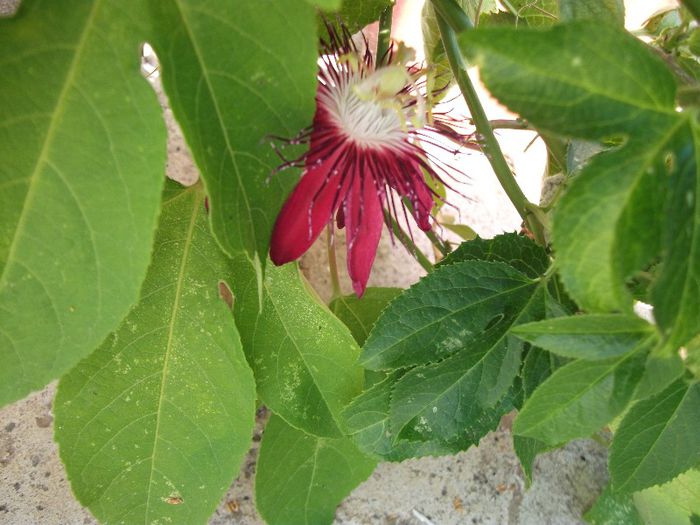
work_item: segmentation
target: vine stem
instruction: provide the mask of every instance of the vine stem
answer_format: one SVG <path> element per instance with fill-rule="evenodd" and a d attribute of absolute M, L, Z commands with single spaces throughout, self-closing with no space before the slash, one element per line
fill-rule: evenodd
<path fill-rule="evenodd" d="M 528 201 L 515 179 L 505 158 L 471 80 L 468 75 L 457 39 L 454 27 L 468 29 L 461 16 L 450 24 L 444 17 L 444 5 L 453 3 L 452 0 L 432 0 L 438 14 L 437 19 L 444 48 L 454 76 L 470 111 L 472 120 L 475 126 L 479 144 L 490 163 L 499 182 L 524 222 L 540 244 L 544 244 L 544 227 L 532 211 L 536 206 Z"/>
<path fill-rule="evenodd" d="M 392 24 L 393 6 L 389 4 L 382 12 L 379 19 L 379 29 L 377 39 L 377 46 L 376 61 L 379 66 L 387 63 L 389 56 L 389 50 L 391 46 L 391 32 Z"/>
<path fill-rule="evenodd" d="M 333 298 L 341 297 L 342 293 L 340 286 L 337 262 L 335 245 L 333 237 L 332 225 L 329 225 L 327 232 L 327 252 L 329 269 L 332 289 L 332 294 Z"/>
<path fill-rule="evenodd" d="M 395 218 L 385 209 L 384 214 L 385 219 L 391 227 L 393 234 L 401 243 L 416 259 L 419 264 L 425 269 L 427 273 L 431 273 L 434 269 L 433 265 L 423 252 L 417 247 L 413 240 L 401 227 Z"/>
<path fill-rule="evenodd" d="M 696 20 L 700 21 L 700 0 L 681 0 L 681 2 L 688 10 L 693 16 Z"/>

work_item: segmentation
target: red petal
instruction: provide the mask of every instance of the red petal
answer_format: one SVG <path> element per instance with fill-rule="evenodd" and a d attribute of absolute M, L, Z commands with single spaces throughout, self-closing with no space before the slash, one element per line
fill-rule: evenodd
<path fill-rule="evenodd" d="M 370 175 L 361 176 L 359 170 L 355 174 L 352 186 L 346 200 L 344 216 L 346 222 L 348 247 L 347 261 L 348 273 L 352 281 L 353 288 L 357 296 L 361 297 L 365 290 L 381 235 L 383 223 L 382 203 L 373 179 Z"/>
<path fill-rule="evenodd" d="M 337 168 L 336 164 L 342 152 L 340 148 L 319 164 L 314 164 L 306 170 L 300 181 L 286 201 L 276 220 L 272 235 L 270 247 L 270 257 L 277 266 L 298 259 L 314 242 L 331 219 L 335 211 L 343 200 L 347 186 L 346 182 L 341 189 L 342 173 L 339 169 L 333 175 L 330 171 Z"/>
<path fill-rule="evenodd" d="M 418 164 L 416 162 L 412 184 L 412 188 L 414 195 L 410 197 L 414 210 L 414 217 L 420 229 L 427 231 L 431 230 L 430 217 L 434 202 L 432 194 L 425 180 L 424 175 Z"/>

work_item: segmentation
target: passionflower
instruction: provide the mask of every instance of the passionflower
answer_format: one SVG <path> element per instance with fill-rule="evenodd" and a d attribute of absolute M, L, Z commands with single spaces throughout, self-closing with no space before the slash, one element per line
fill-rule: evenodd
<path fill-rule="evenodd" d="M 347 270 L 357 297 L 362 296 L 366 287 L 384 223 L 394 217 L 399 218 L 399 209 L 407 217 L 407 207 L 421 231 L 431 230 L 431 211 L 438 196 L 427 179 L 439 180 L 445 185 L 444 176 L 451 175 L 450 168 L 425 150 L 426 145 L 446 149 L 444 140 L 460 142 L 462 137 L 452 126 L 448 114 L 429 111 L 421 68 L 408 64 L 411 54 L 402 46 L 389 52 L 384 65 L 377 67 L 370 51 L 360 51 L 345 27 L 339 33 L 329 26 L 329 42 L 322 42 L 322 55 L 319 65 L 316 110 L 312 125 L 289 143 L 309 143 L 309 149 L 298 159 L 286 162 L 282 167 L 294 165 L 304 167 L 301 179 L 284 204 L 276 220 L 271 239 L 270 257 L 277 266 L 297 259 L 308 250 L 326 226 L 333 227 L 334 216 L 339 228 L 346 228 L 347 254 Z"/>

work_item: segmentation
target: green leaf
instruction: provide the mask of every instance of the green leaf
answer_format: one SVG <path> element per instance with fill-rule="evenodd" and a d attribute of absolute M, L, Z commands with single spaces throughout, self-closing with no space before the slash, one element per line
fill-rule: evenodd
<path fill-rule="evenodd" d="M 493 261 L 506 263 L 533 279 L 545 273 L 549 265 L 549 258 L 543 248 L 524 236 L 513 233 L 505 233 L 490 239 L 476 238 L 463 243 L 439 264 L 443 266 L 457 262 L 476 260 Z"/>
<path fill-rule="evenodd" d="M 294 264 L 278 267 L 268 264 L 262 282 L 258 282 L 259 270 L 245 255 L 234 259 L 234 279 L 232 283 L 235 297 L 234 310 L 246 354 L 255 374 L 259 397 L 265 404 L 292 426 L 319 437 L 342 437 L 338 425 L 340 412 L 350 400 L 360 392 L 363 384 L 363 369 L 356 364 L 359 349 L 348 329 L 323 305 L 311 297 Z"/>
<path fill-rule="evenodd" d="M 695 519 L 700 511 L 700 472 L 695 469 L 691 469 L 668 483 L 632 494 L 636 506 L 645 523 L 649 525 L 659 524 L 668 525 L 695 525 L 697 520 Z"/>
<path fill-rule="evenodd" d="M 524 394 L 526 399 L 531 397 L 536 388 L 546 380 L 554 371 L 562 366 L 567 360 L 553 354 L 545 350 L 535 347 L 530 347 L 523 361 L 521 372 Z"/>
<path fill-rule="evenodd" d="M 624 28 L 625 16 L 625 8 L 623 0 L 560 0 L 561 21 L 586 20 L 592 20 L 605 23 L 613 23 Z"/>
<path fill-rule="evenodd" d="M 15 401 L 63 374 L 91 351 L 118 325 L 136 300 L 148 266 L 164 177 L 166 134 L 156 96 L 139 73 L 139 47 L 144 38 L 138 2 L 72 1 L 44 3 L 26 0 L 15 18 L 0 20 L 0 60 L 3 80 L 0 84 L 0 296 L 0 357 L 0 405 Z"/>
<path fill-rule="evenodd" d="M 75 495 L 103 523 L 204 523 L 238 472 L 241 460 L 248 448 L 254 422 L 255 391 L 252 373 L 246 362 L 231 312 L 219 295 L 220 282 L 230 273 L 229 260 L 221 253 L 208 228 L 203 202 L 204 195 L 199 186 L 181 190 L 172 182 L 166 190 L 153 258 L 139 302 L 117 330 L 101 347 L 61 379 L 54 407 L 56 418 L 56 439 Z"/>
<path fill-rule="evenodd" d="M 595 314 L 556 318 L 516 326 L 511 333 L 532 344 L 559 355 L 566 357 L 591 360 L 605 359 L 619 356 L 628 352 L 654 332 L 653 326 L 637 317 L 616 314 L 602 315 Z"/>
<path fill-rule="evenodd" d="M 330 11 L 337 10 L 341 5 L 341 0 L 307 0 L 311 5 L 316 6 L 324 10 Z"/>
<path fill-rule="evenodd" d="M 646 341 L 638 345 L 637 349 L 623 356 L 599 361 L 576 360 L 557 370 L 539 387 L 525 403 L 513 425 L 513 433 L 540 440 L 551 445 L 556 445 L 575 438 L 587 436 L 597 431 L 621 413 L 627 406 L 643 373 L 647 352 L 650 342 Z"/>
<path fill-rule="evenodd" d="M 537 128 L 578 138 L 593 140 L 628 133 L 640 140 L 645 136 L 656 135 L 678 118 L 675 109 L 676 86 L 673 76 L 660 58 L 650 51 L 646 45 L 624 31 L 605 24 L 583 22 L 556 26 L 547 30 L 496 28 L 488 28 L 463 33 L 460 37 L 463 51 L 480 69 L 482 79 L 494 96 L 511 109 L 533 123 Z"/>
<path fill-rule="evenodd" d="M 513 435 L 513 447 L 522 468 L 525 477 L 526 485 L 529 487 L 533 480 L 534 462 L 538 455 L 552 449 L 554 447 L 538 440 L 518 435 Z"/>
<path fill-rule="evenodd" d="M 647 398 L 657 394 L 662 391 L 673 382 L 684 374 L 685 370 L 684 362 L 677 353 L 673 353 L 669 354 L 664 347 L 657 347 L 649 354 L 643 375 L 637 387 L 634 399 L 638 400 Z"/>
<path fill-rule="evenodd" d="M 503 326 L 510 326 L 527 308 L 539 284 L 508 265 L 500 262 L 466 261 L 441 267 L 420 281 L 392 302 L 379 318 L 365 344 L 360 361 L 368 369 L 389 369 L 438 361 L 478 343 L 483 337 L 485 332 L 503 331 Z"/>
<path fill-rule="evenodd" d="M 700 418 L 697 417 L 700 412 L 700 383 L 694 382 L 689 384 L 680 378 L 659 394 L 634 404 L 621 423 L 610 450 L 609 466 L 613 487 L 616 492 L 632 492 L 666 482 L 700 462 Z"/>
<path fill-rule="evenodd" d="M 390 461 L 402 461 L 413 457 L 436 456 L 454 454 L 475 444 L 487 433 L 496 428 L 502 416 L 513 409 L 508 399 L 490 410 L 473 410 L 474 418 L 459 436 L 449 439 L 441 439 L 437 435 L 434 440 L 414 441 L 397 438 L 390 429 L 389 418 L 392 390 L 404 373 L 403 371 L 392 372 L 384 381 L 376 384 L 356 398 L 345 410 L 345 430 L 350 434 L 360 450 L 374 457 Z"/>
<path fill-rule="evenodd" d="M 397 297 L 404 290 L 397 288 L 375 288 L 371 287 L 366 289 L 361 299 L 353 295 L 336 297 L 329 305 L 330 310 L 349 328 L 358 345 L 363 345 L 372 327 L 382 311 L 390 301 Z"/>
<path fill-rule="evenodd" d="M 531 397 L 536 388 L 541 384 L 558 368 L 564 364 L 566 360 L 537 347 L 532 347 L 527 350 L 521 370 L 521 380 L 525 399 Z M 513 435 L 513 442 L 514 450 L 520 462 L 528 486 L 532 481 L 534 462 L 536 456 L 555 447 L 538 440 L 522 436 Z M 523 408 L 519 405 L 518 409 Z"/>
<path fill-rule="evenodd" d="M 320 525 L 333 523 L 336 506 L 358 485 L 370 476 L 376 465 L 376 461 L 363 455 L 348 438 L 330 439 L 311 436 L 286 424 L 282 418 L 273 415 L 266 426 L 257 463 L 255 487 L 257 509 L 269 525 Z"/>
<path fill-rule="evenodd" d="M 535 27 L 548 26 L 556 23 L 559 18 L 559 0 L 509 0 L 508 4 L 514 8 L 514 13 L 517 18 L 525 21 L 527 25 Z"/>
<path fill-rule="evenodd" d="M 608 485 L 590 510 L 586 512 L 585 517 L 588 524 L 595 525 L 645 525 L 645 523 L 637 510 L 633 496 L 626 494 L 615 494 Z M 671 525 L 664 521 L 664 525 Z"/>
<path fill-rule="evenodd" d="M 277 213 L 296 176 L 295 170 L 278 175 L 266 182 L 273 169 L 280 163 L 266 139 L 270 135 L 292 137 L 311 123 L 316 89 L 317 51 L 315 10 L 303 0 L 264 1 L 233 0 L 224 6 L 218 0 L 149 0 L 149 5 L 154 25 L 151 41 L 160 59 L 163 85 L 202 175 L 209 199 L 212 229 L 222 248 L 231 256 L 244 251 L 252 259 L 266 260 L 270 234 Z"/>
<path fill-rule="evenodd" d="M 652 295 L 658 322 L 671 347 L 681 346 L 697 333 L 696 320 L 700 314 L 699 254 L 700 236 L 700 207 L 696 205 L 699 179 L 694 145 L 697 125 L 690 113 L 675 112 L 675 81 L 664 63 L 637 39 L 606 24 L 575 23 L 543 31 L 489 29 L 462 35 L 464 48 L 482 67 L 482 77 L 495 96 L 540 128 L 587 140 L 627 136 L 626 146 L 597 155 L 572 183 L 554 215 L 553 239 L 562 280 L 571 294 L 582 307 L 592 312 L 630 309 L 632 299 L 625 283 L 661 255 L 665 257 Z M 580 42 L 587 42 L 584 54 Z"/>
<path fill-rule="evenodd" d="M 700 127 L 694 119 L 690 119 L 690 133 L 681 136 L 674 150 L 673 164 L 676 168 L 671 172 L 669 193 L 665 208 L 666 219 L 663 233 L 664 259 L 660 267 L 658 280 L 654 283 L 651 293 L 654 306 L 654 317 L 667 338 L 667 344 L 672 350 L 687 343 L 700 332 L 698 321 L 700 317 L 700 203 L 700 167 L 697 162 L 700 155 Z"/>
<path fill-rule="evenodd" d="M 504 332 L 495 332 L 484 337 L 471 347 L 435 364 L 414 368 L 399 380 L 393 390 L 391 398 L 390 423 L 391 432 L 399 439 L 427 441 L 438 439 L 445 441 L 455 439 L 462 433 L 476 426 L 487 416 L 509 390 L 520 366 L 522 346 L 515 338 L 505 336 Z"/>

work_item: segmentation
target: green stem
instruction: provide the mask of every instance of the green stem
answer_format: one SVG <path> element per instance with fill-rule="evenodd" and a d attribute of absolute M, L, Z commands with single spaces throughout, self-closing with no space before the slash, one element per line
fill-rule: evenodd
<path fill-rule="evenodd" d="M 463 32 L 474 27 L 472 22 L 458 3 L 454 0 L 433 0 L 432 4 L 436 12 L 438 20 L 444 19 L 455 32 Z"/>
<path fill-rule="evenodd" d="M 688 10 L 693 16 L 696 20 L 700 21 L 700 0 L 681 0 L 681 2 Z"/>
<path fill-rule="evenodd" d="M 379 20 L 379 28 L 377 40 L 377 50 L 376 59 L 377 65 L 386 64 L 389 58 L 389 50 L 391 46 L 391 33 L 393 9 L 391 5 L 382 10 Z"/>
<path fill-rule="evenodd" d="M 492 129 L 498 129 L 521 130 L 532 130 L 532 129 L 527 122 L 521 119 L 512 120 L 508 119 L 498 119 L 489 121 L 489 125 L 490 125 Z"/>
<path fill-rule="evenodd" d="M 411 238 L 401 227 L 395 218 L 386 210 L 384 210 L 385 221 L 388 221 L 391 226 L 392 231 L 394 235 L 401 243 L 416 259 L 419 264 L 425 269 L 427 273 L 431 273 L 434 269 L 432 264 L 422 251 L 417 247 Z"/>
<path fill-rule="evenodd" d="M 338 268 L 337 263 L 335 245 L 333 241 L 333 237 L 332 226 L 329 226 L 327 232 L 327 252 L 333 299 L 334 298 L 340 297 L 342 294 L 339 282 Z"/>
<path fill-rule="evenodd" d="M 533 204 L 528 201 L 515 179 L 505 158 L 474 87 L 468 75 L 454 30 L 440 14 L 437 19 L 445 51 L 455 78 L 470 111 L 480 146 L 490 163 L 499 182 L 526 225 L 540 243 L 544 243 L 544 228 L 531 211 Z M 433 0 L 434 6 L 440 0 Z"/>

